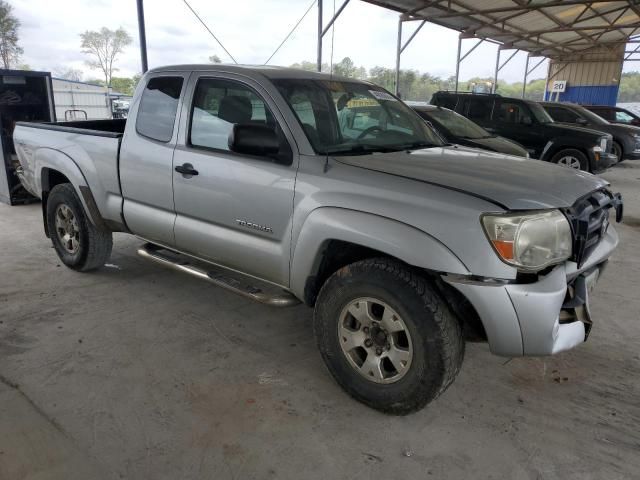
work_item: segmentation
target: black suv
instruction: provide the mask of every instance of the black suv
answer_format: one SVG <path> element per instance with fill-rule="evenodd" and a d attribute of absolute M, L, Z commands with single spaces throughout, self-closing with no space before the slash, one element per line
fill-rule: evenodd
<path fill-rule="evenodd" d="M 591 129 L 555 123 L 540 104 L 532 101 L 505 97 L 495 94 L 481 94 L 445 92 L 437 92 L 432 96 L 431 103 L 440 106 L 451 109 L 467 117 L 488 131 L 512 140 L 524 146 L 531 157 L 595 173 L 603 171 L 616 162 L 616 157 L 611 153 L 612 145 L 611 135 Z"/>
<path fill-rule="evenodd" d="M 613 138 L 613 146 L 612 150 L 615 155 L 618 162 L 626 159 L 635 160 L 640 160 L 640 128 L 635 126 L 615 124 L 609 122 L 597 114 L 582 106 L 570 103 L 544 102 L 540 102 L 543 107 L 556 122 L 572 124 L 583 126 L 611 134 Z"/>

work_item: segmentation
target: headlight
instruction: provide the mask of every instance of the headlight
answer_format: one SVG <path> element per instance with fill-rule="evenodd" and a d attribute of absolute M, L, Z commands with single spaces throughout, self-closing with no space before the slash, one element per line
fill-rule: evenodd
<path fill-rule="evenodd" d="M 600 144 L 599 145 L 602 152 L 606 152 L 607 148 L 607 139 L 606 137 L 602 137 L 600 140 Z"/>
<path fill-rule="evenodd" d="M 503 261 L 524 271 L 538 271 L 549 265 L 555 264 L 563 261 L 570 257 L 572 252 L 572 237 L 570 225 L 564 215 L 558 210 L 511 214 L 487 214 L 482 216 L 482 223 L 486 233 L 495 251 Z"/>

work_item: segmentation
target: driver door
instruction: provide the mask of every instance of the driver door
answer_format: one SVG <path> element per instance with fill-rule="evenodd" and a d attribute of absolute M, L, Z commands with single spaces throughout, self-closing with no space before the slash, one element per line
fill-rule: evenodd
<path fill-rule="evenodd" d="M 496 126 L 496 133 L 507 138 L 515 141 L 522 145 L 529 153 L 534 158 L 539 158 L 546 144 L 547 140 L 543 132 L 543 127 L 537 123 L 533 113 L 525 103 L 506 99 L 498 99 L 493 110 L 493 121 Z"/>
<path fill-rule="evenodd" d="M 182 130 L 174 156 L 173 187 L 176 216 L 175 227 L 175 244 L 179 250 L 227 267 L 282 286 L 288 286 L 291 229 L 294 189 L 297 166 L 297 154 L 290 155 L 290 164 L 284 164 L 271 158 L 233 153 L 229 150 L 228 138 L 234 124 L 254 123 L 268 126 L 280 133 L 284 150 L 294 144 L 291 135 L 268 93 L 258 84 L 244 77 L 204 73 L 192 76 L 189 86 L 190 97 L 184 102 Z"/>

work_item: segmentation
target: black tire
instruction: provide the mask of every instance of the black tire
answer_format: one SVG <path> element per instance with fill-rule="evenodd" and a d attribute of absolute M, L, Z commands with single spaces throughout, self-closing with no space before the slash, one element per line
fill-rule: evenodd
<path fill-rule="evenodd" d="M 48 197 L 46 206 L 48 231 L 54 247 L 61 261 L 68 267 L 74 270 L 84 272 L 96 269 L 104 265 L 109 259 L 112 248 L 112 235 L 110 231 L 99 229 L 87 218 L 82 205 L 72 185 L 66 183 L 54 186 Z M 62 235 L 56 224 L 56 215 L 58 215 L 59 209 L 70 210 L 72 215 L 66 215 L 75 220 L 74 227 L 77 231 L 74 250 L 70 249 L 69 244 L 65 247 Z"/>
<path fill-rule="evenodd" d="M 560 162 L 564 159 L 570 157 L 575 158 L 578 162 L 580 167 L 579 170 L 590 172 L 589 163 L 587 157 L 581 151 L 574 149 L 563 149 L 556 153 L 551 159 L 551 163 L 559 164 L 563 164 L 563 166 L 568 166 Z"/>
<path fill-rule="evenodd" d="M 464 355 L 464 342 L 461 326 L 430 282 L 399 262 L 386 258 L 373 258 L 347 265 L 336 272 L 325 282 L 318 296 L 314 313 L 314 331 L 321 354 L 330 372 L 343 389 L 360 402 L 383 412 L 398 415 L 405 415 L 420 409 L 439 396 L 452 382 L 460 370 Z M 390 384 L 374 383 L 354 367 L 341 347 L 338 331 L 342 314 L 353 301 L 364 297 L 368 297 L 382 300 L 402 318 L 410 336 L 413 355 L 406 372 L 400 379 Z"/>
<path fill-rule="evenodd" d="M 616 154 L 617 160 L 616 164 L 620 163 L 624 161 L 623 156 L 624 152 L 622 147 L 618 142 L 614 141 L 612 145 L 612 153 Z"/>

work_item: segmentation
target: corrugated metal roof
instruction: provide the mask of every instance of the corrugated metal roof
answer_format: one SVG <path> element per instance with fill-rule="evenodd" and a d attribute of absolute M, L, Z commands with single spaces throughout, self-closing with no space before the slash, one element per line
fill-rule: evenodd
<path fill-rule="evenodd" d="M 367 2 L 403 13 L 406 19 L 424 20 L 463 32 L 465 36 L 481 38 L 502 44 L 509 48 L 517 48 L 537 55 L 566 60 L 576 60 L 596 49 L 610 48 L 612 58 L 617 51 L 615 47 L 627 42 L 633 36 L 640 33 L 640 7 L 637 0 L 592 1 L 556 0 L 362 0 Z"/>

